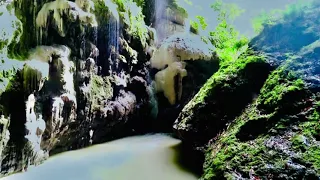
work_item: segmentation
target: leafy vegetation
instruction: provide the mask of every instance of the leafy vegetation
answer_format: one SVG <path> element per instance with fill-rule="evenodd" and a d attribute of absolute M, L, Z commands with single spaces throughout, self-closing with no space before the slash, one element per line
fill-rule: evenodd
<path fill-rule="evenodd" d="M 141 41 L 143 45 L 146 44 L 146 39 L 148 31 L 145 27 L 144 17 L 145 17 L 142 12 L 142 7 L 144 3 L 143 1 L 123 0 L 113 0 L 118 6 L 118 10 L 120 14 L 120 16 L 129 27 L 129 34 L 133 35 L 133 36 Z M 138 2 L 138 5 L 135 3 Z"/>
<path fill-rule="evenodd" d="M 222 61 L 229 61 L 236 60 L 242 52 L 246 50 L 248 42 L 247 38 L 239 36 L 239 32 L 235 30 L 235 28 L 227 21 L 232 21 L 244 11 L 240 9 L 234 4 L 228 4 L 224 3 L 220 0 L 216 2 L 211 6 L 214 11 L 218 13 L 218 21 L 219 23 L 216 28 L 215 31 L 211 31 L 210 34 L 209 39 L 214 46 L 216 47 L 216 51 L 218 55 Z"/>
<path fill-rule="evenodd" d="M 204 17 L 200 16 L 196 16 L 196 21 L 190 20 L 190 24 L 191 28 L 195 30 L 196 32 L 197 34 L 198 32 L 200 27 L 203 31 L 204 30 L 206 29 L 208 25 Z"/>

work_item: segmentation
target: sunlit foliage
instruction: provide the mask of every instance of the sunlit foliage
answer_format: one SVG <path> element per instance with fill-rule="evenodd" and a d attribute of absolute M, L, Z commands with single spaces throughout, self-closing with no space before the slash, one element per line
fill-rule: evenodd
<path fill-rule="evenodd" d="M 219 23 L 214 31 L 210 31 L 209 39 L 214 46 L 216 47 L 216 51 L 221 60 L 224 61 L 236 60 L 241 53 L 246 49 L 248 43 L 248 39 L 244 37 L 240 37 L 239 32 L 233 27 L 231 22 L 244 11 L 240 9 L 234 4 L 226 4 L 220 0 L 211 5 L 211 7 L 215 12 L 218 12 L 218 19 L 217 19 Z"/>

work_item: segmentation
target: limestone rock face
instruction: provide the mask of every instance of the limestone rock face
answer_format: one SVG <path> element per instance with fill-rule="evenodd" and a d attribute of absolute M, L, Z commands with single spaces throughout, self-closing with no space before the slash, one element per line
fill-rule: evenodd
<path fill-rule="evenodd" d="M 196 93 L 212 74 L 216 71 L 219 66 L 218 59 L 213 52 L 213 46 L 205 43 L 202 41 L 200 36 L 191 34 L 188 32 L 182 32 L 171 35 L 158 43 L 158 48 L 154 51 L 150 61 L 150 65 L 152 69 L 152 75 L 154 72 L 154 89 L 157 93 L 158 107 L 159 105 L 157 122 L 160 128 L 168 129 L 178 116 L 183 107 Z M 166 118 L 166 122 L 162 121 Z"/>
<path fill-rule="evenodd" d="M 170 104 L 175 104 L 177 100 L 181 100 L 182 90 L 182 80 L 186 75 L 187 77 L 187 71 L 184 69 L 186 65 L 180 62 L 175 62 L 170 64 L 167 68 L 163 70 L 158 72 L 155 76 L 155 86 L 156 92 L 163 92 L 166 98 L 169 100 Z M 179 78 L 178 82 L 175 82 L 175 77 Z M 175 83 L 177 83 L 178 89 L 175 88 Z"/>
<path fill-rule="evenodd" d="M 189 31 L 188 18 L 187 20 L 188 15 L 186 11 L 182 11 L 182 8 L 178 6 L 174 0 L 168 0 L 164 1 L 158 0 L 154 0 L 156 1 L 151 1 L 153 2 L 153 6 L 156 7 L 152 13 L 151 11 L 152 21 L 152 26 L 157 30 L 157 34 L 159 41 L 162 41 L 167 38 L 177 33 L 185 33 L 189 34 L 190 30 Z M 154 7 L 148 7 L 151 9 Z"/>
<path fill-rule="evenodd" d="M 87 8 L 88 5 L 81 1 L 81 2 L 77 1 L 76 3 L 71 1 L 63 0 L 55 0 L 57 1 L 49 2 L 43 5 L 37 16 L 36 21 L 37 26 L 41 28 L 46 28 L 51 17 L 50 16 L 50 12 L 53 11 L 53 25 L 61 36 L 64 37 L 66 36 L 66 26 L 67 28 L 66 22 L 70 21 L 74 22 L 79 19 L 81 24 L 87 24 L 94 27 L 98 25 L 97 24 L 94 14 L 90 14 L 91 7 Z M 83 11 L 81 8 L 85 8 L 85 10 L 90 10 L 88 11 Z M 82 6 L 80 8 L 78 5 Z"/>
<path fill-rule="evenodd" d="M 117 9 L 119 5 L 111 1 L 97 1 L 84 0 L 68 1 L 64 0 L 44 1 L 35 5 L 33 0 L 11 2 L 21 26 L 20 33 L 21 39 L 15 37 L 10 45 L 4 44 L 12 58 L 20 58 L 22 63 L 10 59 L 10 62 L 17 62 L 17 70 L 9 80 L 0 97 L 0 113 L 10 122 L 10 126 L 3 119 L 3 136 L 7 137 L 10 133 L 10 138 L 2 138 L 1 155 L 1 175 L 25 170 L 31 165 L 38 165 L 50 155 L 69 150 L 82 148 L 93 144 L 100 143 L 130 134 L 142 132 L 146 130 L 143 119 L 148 119 L 149 114 L 144 112 L 151 111 L 153 93 L 147 67 L 156 42 L 154 29 L 145 26 L 141 14 L 131 14 L 133 7 L 129 7 L 120 13 Z M 140 17 L 134 18 L 139 21 L 134 27 L 129 21 L 135 15 Z M 135 85 L 140 86 L 140 90 L 136 92 Z M 15 97 L 15 101 L 9 101 L 11 97 Z M 25 16 L 30 17 L 26 21 Z M 5 58 L 8 54 L 2 54 Z M 137 6 L 133 2 L 132 6 Z M 146 32 L 141 34 L 137 32 Z"/>
<path fill-rule="evenodd" d="M 185 34 L 187 33 L 178 33 L 169 37 L 162 42 L 159 48 L 155 51 L 153 56 L 151 59 L 151 65 L 153 68 L 162 69 L 168 65 L 174 62 L 180 61 L 197 60 L 210 60 L 214 57 L 210 48 L 214 48 L 213 47 L 205 43 L 201 40 L 200 36 Z"/>
<path fill-rule="evenodd" d="M 184 69 L 188 61 L 197 61 L 195 60 L 204 61 L 208 61 L 214 59 L 211 49 L 210 50 L 211 46 L 201 41 L 200 37 L 193 35 L 189 35 L 185 33 L 179 34 L 179 33 L 171 36 L 162 42 L 159 48 L 154 52 L 150 62 L 151 67 L 157 69 L 161 70 L 155 76 L 155 87 L 157 92 L 163 92 L 165 97 L 167 98 L 171 105 L 175 105 L 176 101 L 181 99 L 183 90 L 182 82 L 184 77 L 187 76 L 187 71 Z"/>

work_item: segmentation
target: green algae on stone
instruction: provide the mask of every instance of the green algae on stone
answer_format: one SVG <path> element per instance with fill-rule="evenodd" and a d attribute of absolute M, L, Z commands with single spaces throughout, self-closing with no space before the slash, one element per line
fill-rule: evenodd
<path fill-rule="evenodd" d="M 281 67 L 272 73 L 269 77 L 267 81 L 261 91 L 261 95 L 259 96 L 258 103 L 265 108 L 274 110 L 274 108 L 278 107 L 284 103 L 283 101 L 285 98 L 283 97 L 289 93 L 300 91 L 304 88 L 304 83 L 302 79 L 296 79 L 292 72 L 286 72 L 283 67 Z"/>

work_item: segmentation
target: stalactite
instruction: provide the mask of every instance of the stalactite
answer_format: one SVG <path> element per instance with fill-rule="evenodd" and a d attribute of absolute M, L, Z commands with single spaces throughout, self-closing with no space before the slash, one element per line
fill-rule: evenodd
<path fill-rule="evenodd" d="M 65 28 L 65 21 L 67 21 L 61 17 L 64 15 L 67 17 L 69 21 L 74 22 L 79 19 L 81 24 L 85 25 L 89 25 L 93 27 L 97 27 L 97 23 L 94 15 L 88 12 L 83 11 L 81 8 L 79 8 L 77 4 L 73 2 L 65 0 L 55 0 L 57 1 L 50 2 L 43 5 L 37 16 L 36 21 L 37 26 L 41 28 L 46 28 L 48 24 L 48 20 L 50 16 L 50 12 L 53 11 L 53 19 L 54 24 L 57 28 L 58 33 L 63 37 L 67 36 L 66 35 Z"/>

